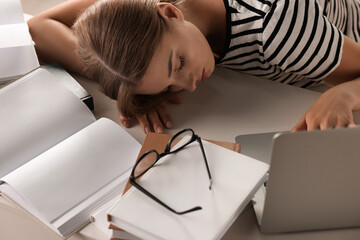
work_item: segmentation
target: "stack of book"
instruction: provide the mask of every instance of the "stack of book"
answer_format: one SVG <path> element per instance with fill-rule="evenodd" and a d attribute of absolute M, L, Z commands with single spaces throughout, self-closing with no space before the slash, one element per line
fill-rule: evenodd
<path fill-rule="evenodd" d="M 112 239 L 161 239 L 219 239 L 226 231 L 251 200 L 255 192 L 265 180 L 269 165 L 238 153 L 240 145 L 233 143 L 203 141 L 204 147 L 213 179 L 213 188 L 208 190 L 207 175 L 199 148 L 195 142 L 176 154 L 171 154 L 160 160 L 159 165 L 151 169 L 140 179 L 139 183 L 155 196 L 177 209 L 182 210 L 201 205 L 201 210 L 182 215 L 176 215 L 154 201 L 128 183 L 122 197 L 111 207 L 107 211 L 109 224 Z M 139 156 L 151 149 L 155 149 L 159 152 L 163 151 L 171 135 L 148 134 L 141 149 Z"/>
<path fill-rule="evenodd" d="M 94 105 L 92 96 L 68 73 L 58 65 L 54 64 L 43 67 L 39 65 L 39 62 L 35 51 L 34 44 L 30 35 L 27 24 L 24 17 L 20 0 L 2 0 L 0 3 L 0 82 L 0 88 L 12 83 L 22 77 L 26 76 L 31 77 L 31 72 L 38 70 L 47 70 L 52 74 L 51 78 L 59 82 L 75 94 L 80 99 L 92 110 L 94 109 Z"/>

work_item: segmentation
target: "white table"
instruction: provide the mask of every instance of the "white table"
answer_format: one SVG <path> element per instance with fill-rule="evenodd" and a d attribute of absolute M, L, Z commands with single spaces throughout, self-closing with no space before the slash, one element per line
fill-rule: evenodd
<path fill-rule="evenodd" d="M 289 130 L 318 97 L 319 93 L 248 76 L 223 69 L 216 69 L 212 77 L 204 81 L 194 93 L 181 93 L 184 103 L 180 105 L 168 105 L 175 124 L 174 128 L 166 133 L 174 133 L 183 128 L 190 127 L 203 138 L 233 142 L 237 135 L 242 134 L 283 130 Z M 287 234 L 265 235 L 260 233 L 252 207 L 243 212 L 226 233 L 223 239 L 267 239 L 271 240 L 314 239 L 360 239 L 360 228 Z M 10 204 L 4 199 L 0 198 L 0 239 L 32 239 L 45 240 L 60 239 L 57 235 L 30 217 L 26 213 Z M 96 83 L 77 76 L 78 81 L 93 95 L 95 102 L 95 108 L 94 113 L 96 117 L 107 117 L 120 123 L 115 101 L 111 100 L 98 91 Z M 93 224 L 88 225 L 68 239 L 74 240 L 93 239 L 106 239 L 105 235 L 100 232 Z M 127 131 L 141 143 L 145 137 L 138 124 Z"/>

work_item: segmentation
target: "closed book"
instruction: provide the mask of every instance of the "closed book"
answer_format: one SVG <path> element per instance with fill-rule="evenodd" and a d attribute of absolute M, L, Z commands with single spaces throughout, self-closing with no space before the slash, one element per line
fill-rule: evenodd
<path fill-rule="evenodd" d="M 197 206 L 201 206 L 201 210 L 181 215 L 174 214 L 145 195 L 136 188 L 131 187 L 122 197 L 108 212 L 108 219 L 110 224 L 142 239 L 220 239 L 236 218 L 250 201 L 256 191 L 265 180 L 269 165 L 227 149 L 203 140 L 204 147 L 213 179 L 213 188 L 209 190 L 209 180 L 198 142 L 192 143 L 179 152 L 165 156 L 138 181 L 141 186 L 175 209 L 181 211 Z"/>
<path fill-rule="evenodd" d="M 94 105 L 92 96 L 68 73 L 59 65 L 55 64 L 40 66 L 35 50 L 33 42 L 29 32 L 28 26 L 25 20 L 20 0 L 2 0 L 0 3 L 0 80 L 0 88 L 4 87 L 16 81 L 22 77 L 29 75 L 34 71 L 44 68 L 50 72 L 55 80 L 59 81 L 62 85 L 66 87 L 71 91 L 84 103 L 92 110 L 94 109 Z"/>
<path fill-rule="evenodd" d="M 115 226 L 110 224 L 107 219 L 107 213 L 110 208 L 114 205 L 121 196 L 118 196 L 98 210 L 93 214 L 91 219 L 93 224 L 100 230 L 109 238 L 113 239 L 130 240 L 135 240 L 139 238 Z M 146 135 L 137 159 L 145 153 L 150 150 L 155 150 L 159 152 L 163 152 L 167 144 L 173 136 L 168 134 L 160 134 L 151 132 Z M 233 151 L 240 152 L 240 145 L 236 143 L 232 142 L 217 141 L 213 140 L 207 140 L 209 141 Z M 124 195 L 132 186 L 128 180 L 123 193 Z"/>

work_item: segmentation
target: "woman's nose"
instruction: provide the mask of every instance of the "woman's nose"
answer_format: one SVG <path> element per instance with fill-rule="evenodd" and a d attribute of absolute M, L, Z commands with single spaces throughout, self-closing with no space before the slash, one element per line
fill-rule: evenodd
<path fill-rule="evenodd" d="M 187 91 L 192 92 L 196 89 L 196 80 L 194 76 L 195 75 L 189 74 L 186 76 L 184 76 L 176 81 L 179 82 L 175 85 Z"/>

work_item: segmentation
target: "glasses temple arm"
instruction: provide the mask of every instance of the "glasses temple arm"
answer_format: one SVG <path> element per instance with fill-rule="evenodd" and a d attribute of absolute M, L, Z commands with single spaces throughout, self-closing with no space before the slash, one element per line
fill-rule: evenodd
<path fill-rule="evenodd" d="M 212 188 L 212 181 L 213 183 L 211 175 L 210 170 L 207 159 L 204 149 L 201 138 L 199 136 L 197 139 L 198 143 L 199 142 L 202 153 L 205 163 L 209 179 L 209 190 L 213 189 Z"/>
<path fill-rule="evenodd" d="M 132 179 L 130 179 L 130 183 L 139 190 L 146 195 L 155 201 L 162 206 L 174 213 L 180 215 L 195 211 L 203 209 L 199 206 L 197 206 L 188 210 L 179 212 L 173 209 L 161 201 L 152 194 L 145 189 L 141 186 L 135 181 Z"/>

